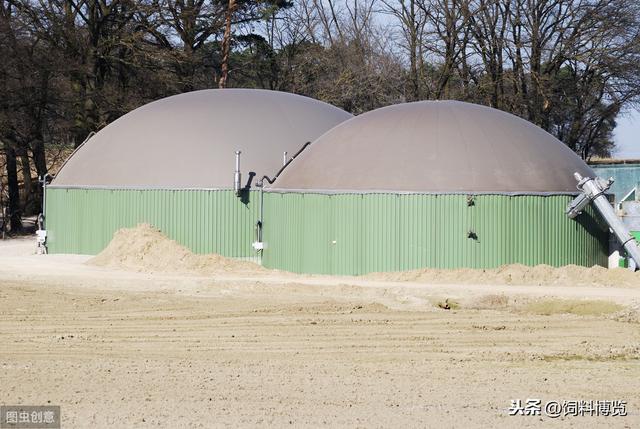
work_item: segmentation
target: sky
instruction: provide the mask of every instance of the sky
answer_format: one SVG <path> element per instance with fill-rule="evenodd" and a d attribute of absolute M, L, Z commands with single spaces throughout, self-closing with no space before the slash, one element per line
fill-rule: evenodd
<path fill-rule="evenodd" d="M 614 158 L 619 158 L 624 159 L 633 158 L 640 159 L 640 111 L 635 110 L 623 116 L 618 118 L 618 123 L 614 132 L 614 136 L 617 148 L 614 153 Z"/>

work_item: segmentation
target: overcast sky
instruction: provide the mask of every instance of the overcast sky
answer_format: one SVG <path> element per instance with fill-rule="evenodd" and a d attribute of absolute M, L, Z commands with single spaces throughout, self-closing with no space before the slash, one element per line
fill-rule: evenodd
<path fill-rule="evenodd" d="M 634 111 L 618 119 L 618 124 L 615 130 L 615 139 L 617 146 L 616 152 L 614 155 L 615 158 L 640 158 L 640 112 Z"/>

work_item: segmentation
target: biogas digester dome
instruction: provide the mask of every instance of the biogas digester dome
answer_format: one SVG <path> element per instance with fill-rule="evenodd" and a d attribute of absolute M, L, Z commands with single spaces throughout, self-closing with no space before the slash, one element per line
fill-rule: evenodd
<path fill-rule="evenodd" d="M 309 273 L 352 274 L 420 268 L 494 267 L 509 263 L 562 265 L 573 264 L 588 266 L 606 264 L 609 231 L 590 208 L 575 221 L 564 216 L 565 207 L 577 192 L 573 172 L 593 177 L 591 169 L 567 147 L 548 133 L 518 117 L 495 109 L 461 102 L 439 101 L 401 104 L 372 111 L 344 122 L 321 136 L 284 169 L 266 195 L 263 264 L 269 267 Z"/>
<path fill-rule="evenodd" d="M 263 175 L 273 176 L 282 167 L 283 151 L 293 155 L 306 144 L 352 115 L 328 104 L 308 98 L 281 92 L 246 89 L 226 89 L 197 91 L 170 97 L 145 105 L 123 116 L 100 131 L 77 150 L 64 165 L 47 190 L 46 220 L 48 233 L 47 243 L 50 253 L 99 253 L 108 243 L 116 230 L 144 222 L 152 224 L 174 239 L 199 253 L 219 253 L 227 256 L 243 258 L 255 256 L 251 244 L 254 240 L 259 204 L 253 196 L 255 184 Z M 235 150 L 241 150 L 242 185 L 246 189 L 241 198 L 235 197 L 234 190 Z"/>

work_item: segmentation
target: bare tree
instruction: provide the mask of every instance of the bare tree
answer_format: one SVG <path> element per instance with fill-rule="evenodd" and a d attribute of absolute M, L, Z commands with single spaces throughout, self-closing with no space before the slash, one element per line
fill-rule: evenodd
<path fill-rule="evenodd" d="M 402 37 L 400 44 L 401 48 L 407 53 L 409 58 L 408 85 L 408 89 L 406 95 L 407 101 L 421 100 L 424 95 L 424 55 L 423 51 L 424 47 L 425 29 L 427 19 L 425 13 L 428 9 L 422 2 L 419 6 L 418 0 L 399 0 L 397 1 L 383 1 L 384 6 L 383 12 L 391 15 L 396 18 Z"/>

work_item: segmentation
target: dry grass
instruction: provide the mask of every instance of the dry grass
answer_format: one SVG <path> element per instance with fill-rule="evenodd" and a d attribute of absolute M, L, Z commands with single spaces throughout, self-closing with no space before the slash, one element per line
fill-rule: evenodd
<path fill-rule="evenodd" d="M 548 265 L 527 266 L 519 264 L 512 264 L 490 269 L 441 269 L 427 268 L 402 272 L 376 273 L 367 274 L 366 277 L 377 280 L 394 281 L 423 282 L 433 284 L 475 284 L 504 285 L 554 285 L 558 286 L 577 285 L 602 285 L 616 287 L 635 287 L 640 286 L 640 272 L 633 272 L 627 269 L 608 269 L 600 266 L 586 267 L 571 265 L 556 268 Z"/>
<path fill-rule="evenodd" d="M 485 295 L 472 302 L 469 308 L 478 309 L 504 309 L 508 307 L 510 303 L 509 297 L 504 294 L 493 294 L 489 295 Z"/>
<path fill-rule="evenodd" d="M 572 314 L 584 316 L 609 314 L 621 311 L 624 307 L 613 302 L 597 300 L 574 300 L 552 299 L 545 299 L 531 302 L 524 307 L 525 312 L 543 315 L 564 314 Z"/>
<path fill-rule="evenodd" d="M 618 353 L 620 354 L 604 355 L 595 355 L 597 356 L 578 354 L 570 354 L 548 355 L 543 356 L 542 359 L 547 362 L 562 361 L 582 361 L 599 362 L 622 361 L 627 361 L 638 360 L 638 357 L 630 353 Z"/>

